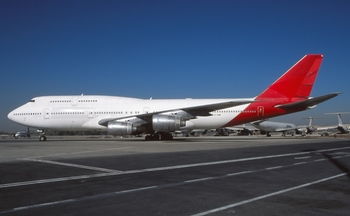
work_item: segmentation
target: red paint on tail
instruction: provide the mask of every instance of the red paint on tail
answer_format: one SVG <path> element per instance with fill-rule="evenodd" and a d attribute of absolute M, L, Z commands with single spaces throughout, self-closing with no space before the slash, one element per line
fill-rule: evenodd
<path fill-rule="evenodd" d="M 283 98 L 289 102 L 303 100 L 309 98 L 311 91 L 319 70 L 323 57 L 323 55 L 306 55 L 271 85 L 262 93 L 257 97 L 257 101 L 266 98 Z"/>
<path fill-rule="evenodd" d="M 241 113 L 224 126 L 225 127 L 241 124 L 258 120 L 300 111 L 305 110 L 307 107 L 295 107 L 294 109 L 288 110 L 277 108 L 276 105 L 288 104 L 294 102 L 305 100 L 309 98 L 323 58 L 323 55 L 315 54 L 306 55 L 293 66 L 263 92 L 255 98 L 257 102 L 252 103 Z"/>

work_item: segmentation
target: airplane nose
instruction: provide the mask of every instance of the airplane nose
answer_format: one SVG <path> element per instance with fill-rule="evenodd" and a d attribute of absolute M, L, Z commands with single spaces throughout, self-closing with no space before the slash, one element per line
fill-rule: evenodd
<path fill-rule="evenodd" d="M 14 110 L 10 112 L 7 116 L 8 119 L 12 121 L 16 122 L 14 114 L 15 112 L 15 110 Z"/>
<path fill-rule="evenodd" d="M 7 116 L 8 119 L 13 120 L 13 111 L 11 111 Z"/>

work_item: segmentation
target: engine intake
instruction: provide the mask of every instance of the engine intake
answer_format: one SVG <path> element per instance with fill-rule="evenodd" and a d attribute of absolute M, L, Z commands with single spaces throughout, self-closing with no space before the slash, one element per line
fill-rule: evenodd
<path fill-rule="evenodd" d="M 186 125 L 186 121 L 182 119 L 182 118 L 178 116 L 168 115 L 154 115 L 152 118 L 152 126 L 154 131 L 165 132 L 173 132 L 176 130 L 180 129 L 180 127 L 184 127 Z"/>

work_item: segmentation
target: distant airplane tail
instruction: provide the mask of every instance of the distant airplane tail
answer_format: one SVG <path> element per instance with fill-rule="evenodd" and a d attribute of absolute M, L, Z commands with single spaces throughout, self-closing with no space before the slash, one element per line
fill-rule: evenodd
<path fill-rule="evenodd" d="M 343 125 L 341 117 L 341 114 L 338 114 L 338 126 L 342 126 Z"/>
<path fill-rule="evenodd" d="M 336 127 L 340 132 L 340 134 L 346 134 L 350 132 L 348 126 L 344 125 L 343 124 L 341 117 L 341 114 L 349 114 L 350 112 L 340 112 L 336 113 L 324 113 L 327 114 L 336 114 L 338 117 L 338 126 Z"/>
<path fill-rule="evenodd" d="M 327 114 L 333 114 L 337 115 L 338 119 L 338 126 L 343 126 L 342 117 L 341 119 L 341 114 L 350 114 L 350 112 L 338 112 L 336 113 L 324 113 Z"/>
<path fill-rule="evenodd" d="M 306 55 L 294 65 L 278 79 L 262 93 L 257 97 L 257 101 L 258 100 L 269 98 L 276 98 L 283 99 L 286 103 L 290 102 L 294 102 L 302 100 L 308 99 L 317 76 L 321 63 L 323 59 L 323 55 L 317 54 L 310 54 Z"/>

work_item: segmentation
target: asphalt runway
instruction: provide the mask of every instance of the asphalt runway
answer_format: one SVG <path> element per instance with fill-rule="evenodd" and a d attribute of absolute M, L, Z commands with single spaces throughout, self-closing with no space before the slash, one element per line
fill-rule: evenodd
<path fill-rule="evenodd" d="M 141 138 L 117 139 L 49 139 L 45 142 L 40 142 L 35 139 L 0 139 L 0 215 L 260 215 L 350 215 L 350 140 L 346 138 L 296 138 L 236 137 L 225 137 L 176 138 L 172 141 L 145 141 Z"/>

